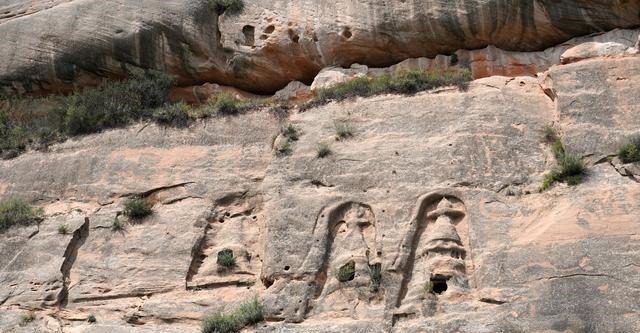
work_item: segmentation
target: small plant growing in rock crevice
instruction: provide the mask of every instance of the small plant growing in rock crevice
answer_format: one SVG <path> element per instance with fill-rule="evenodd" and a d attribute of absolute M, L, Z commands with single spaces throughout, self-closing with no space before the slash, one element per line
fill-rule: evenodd
<path fill-rule="evenodd" d="M 69 231 L 67 225 L 65 224 L 60 224 L 58 227 L 58 233 L 62 235 L 64 235 L 68 234 Z"/>
<path fill-rule="evenodd" d="M 618 156 L 623 163 L 631 163 L 640 161 L 640 134 L 638 134 L 628 138 L 623 146 L 618 150 Z"/>
<path fill-rule="evenodd" d="M 87 322 L 90 323 L 96 323 L 97 321 L 97 320 L 94 314 L 90 314 L 87 318 Z"/>
<path fill-rule="evenodd" d="M 342 140 L 347 139 L 353 136 L 355 131 L 353 126 L 350 122 L 342 121 L 338 121 L 334 123 L 336 134 L 336 139 L 338 140 Z"/>
<path fill-rule="evenodd" d="M 324 143 L 319 143 L 317 146 L 317 157 L 319 158 L 323 158 L 328 156 L 332 154 L 332 152 L 331 148 L 328 144 Z"/>
<path fill-rule="evenodd" d="M 278 143 L 274 148 L 274 149 L 276 156 L 282 157 L 291 154 L 292 150 L 290 141 L 287 139 L 288 140 L 283 140 Z"/>
<path fill-rule="evenodd" d="M 341 282 L 345 282 L 352 281 L 355 277 L 355 262 L 351 261 L 350 261 L 339 268 L 336 273 L 336 278 Z"/>
<path fill-rule="evenodd" d="M 25 200 L 19 197 L 10 197 L 10 198 L 0 201 L 0 232 L 5 230 L 14 225 L 21 225 L 25 226 L 41 222 L 43 215 L 43 210 L 40 208 L 35 208 L 32 206 Z"/>
<path fill-rule="evenodd" d="M 368 265 L 368 271 L 370 279 L 370 290 L 373 294 L 374 293 L 378 292 L 381 282 L 381 264 L 374 264 L 372 265 Z"/>
<path fill-rule="evenodd" d="M 542 133 L 543 142 L 552 143 L 556 142 L 559 138 L 558 134 L 555 128 L 551 125 L 548 125 L 543 128 Z"/>
<path fill-rule="evenodd" d="M 138 196 L 134 196 L 126 200 L 124 204 L 124 214 L 128 217 L 135 219 L 141 219 L 152 214 L 153 210 L 151 205 L 144 199 Z"/>
<path fill-rule="evenodd" d="M 230 270 L 236 265 L 236 261 L 234 255 L 233 250 L 227 248 L 218 252 L 217 257 L 217 261 L 218 271 L 221 272 L 225 272 Z"/>
<path fill-rule="evenodd" d="M 281 127 L 280 131 L 282 135 L 283 136 L 292 141 L 296 141 L 299 140 L 300 132 L 300 130 L 293 125 L 292 124 L 288 124 L 288 125 Z"/>
<path fill-rule="evenodd" d="M 544 176 L 540 191 L 543 191 L 549 188 L 556 182 L 563 182 L 571 186 L 579 184 L 581 182 L 586 171 L 586 167 L 583 161 L 577 156 L 566 152 L 562 143 L 558 138 L 552 146 L 552 151 L 557 161 L 558 165 L 555 167 L 548 173 Z"/>
<path fill-rule="evenodd" d="M 32 312 L 28 312 L 30 313 L 21 316 L 20 326 L 24 326 L 34 321 L 35 321 L 36 317 L 34 313 Z"/>
<path fill-rule="evenodd" d="M 116 216 L 112 222 L 112 226 L 111 227 L 112 231 L 121 231 L 125 229 L 125 226 L 123 222 L 119 220 L 118 216 L 117 218 Z"/>

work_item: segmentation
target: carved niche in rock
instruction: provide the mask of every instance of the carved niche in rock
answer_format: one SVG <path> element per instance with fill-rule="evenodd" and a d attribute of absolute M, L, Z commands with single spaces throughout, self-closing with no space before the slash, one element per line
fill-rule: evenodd
<path fill-rule="evenodd" d="M 204 289 L 230 285 L 253 285 L 258 279 L 262 265 L 260 256 L 261 248 L 260 230 L 264 222 L 261 212 L 262 202 L 259 196 L 246 198 L 240 193 L 232 193 L 216 201 L 214 209 L 208 216 L 202 217 L 200 223 L 204 225 L 203 234 L 192 249 L 192 261 L 186 279 L 186 289 Z"/>
<path fill-rule="evenodd" d="M 310 252 L 308 257 L 317 256 L 321 258 L 320 262 L 314 261 L 316 266 L 314 299 L 310 304 L 308 316 L 319 317 L 350 317 L 356 319 L 366 318 L 374 314 L 377 307 L 381 312 L 384 305 L 382 301 L 384 289 L 380 284 L 381 276 L 381 252 L 377 242 L 375 217 L 370 206 L 361 203 L 351 202 L 346 202 L 331 207 L 323 211 L 319 217 L 317 227 L 314 233 L 315 246 Z"/>
<path fill-rule="evenodd" d="M 400 292 L 396 305 L 400 308 L 399 313 L 407 314 L 420 312 L 425 316 L 437 311 L 437 303 L 439 298 L 448 299 L 465 292 L 469 287 L 468 272 L 472 265 L 469 259 L 468 250 L 469 246 L 468 233 L 468 227 L 466 219 L 466 209 L 463 202 L 454 196 L 438 194 L 425 195 L 419 200 L 417 210 L 411 224 L 410 232 L 405 240 L 405 248 L 410 248 L 403 270 L 404 275 Z"/>

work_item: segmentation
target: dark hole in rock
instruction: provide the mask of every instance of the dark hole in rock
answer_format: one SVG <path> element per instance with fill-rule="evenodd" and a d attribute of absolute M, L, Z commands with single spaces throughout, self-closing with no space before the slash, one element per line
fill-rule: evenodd
<path fill-rule="evenodd" d="M 264 33 L 269 34 L 273 33 L 275 29 L 275 26 L 274 25 L 270 25 L 265 28 Z"/>
<path fill-rule="evenodd" d="M 289 29 L 288 32 L 289 37 L 294 43 L 298 43 L 300 38 L 298 34 L 296 33 L 291 29 Z"/>
<path fill-rule="evenodd" d="M 253 26 L 249 25 L 245 25 L 242 29 L 242 31 L 244 35 L 245 41 L 245 45 L 249 46 L 253 46 L 255 42 L 255 29 Z"/>
<path fill-rule="evenodd" d="M 431 278 L 431 288 L 433 293 L 437 294 L 441 294 L 446 291 L 448 287 L 447 284 L 447 278 L 440 276 L 436 276 Z"/>
<path fill-rule="evenodd" d="M 287 271 L 290 269 L 290 265 L 289 267 L 288 265 L 284 267 L 284 270 Z"/>
<path fill-rule="evenodd" d="M 353 36 L 352 32 L 351 32 L 349 27 L 345 27 L 343 31 L 342 32 L 342 36 L 347 39 L 349 39 Z"/>

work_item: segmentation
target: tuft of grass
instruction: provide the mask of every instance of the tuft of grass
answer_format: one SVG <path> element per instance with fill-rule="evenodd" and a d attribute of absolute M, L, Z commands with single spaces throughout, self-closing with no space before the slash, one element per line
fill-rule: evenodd
<path fill-rule="evenodd" d="M 288 124 L 288 125 L 281 127 L 280 131 L 283 136 L 292 141 L 296 141 L 299 140 L 300 132 L 300 130 L 296 128 L 293 124 Z"/>
<path fill-rule="evenodd" d="M 542 137 L 544 141 L 544 142 L 551 143 L 556 142 L 559 138 L 559 137 L 555 128 L 551 125 L 548 125 L 543 128 L 542 133 Z"/>
<path fill-rule="evenodd" d="M 272 115 L 278 120 L 283 120 L 287 118 L 289 114 L 289 108 L 286 106 L 281 105 L 277 105 L 270 108 L 269 108 L 268 112 Z"/>
<path fill-rule="evenodd" d="M 94 314 L 90 314 L 87 318 L 87 322 L 90 323 L 96 323 L 97 321 L 97 320 Z"/>
<path fill-rule="evenodd" d="M 328 144 L 324 143 L 319 143 L 317 146 L 317 157 L 319 158 L 323 158 L 328 156 L 332 154 L 332 152 L 331 148 Z"/>
<path fill-rule="evenodd" d="M 274 147 L 274 151 L 276 155 L 276 156 L 281 157 L 292 154 L 292 150 L 290 140 L 286 139 L 287 140 L 283 140 L 278 144 Z"/>
<path fill-rule="evenodd" d="M 640 161 L 640 134 L 637 134 L 626 139 L 625 144 L 620 148 L 618 152 L 618 156 L 623 163 L 631 163 Z"/>
<path fill-rule="evenodd" d="M 153 213 L 152 207 L 145 199 L 135 196 L 126 200 L 124 204 L 124 214 L 129 217 L 135 219 L 141 219 Z"/>
<path fill-rule="evenodd" d="M 229 314 L 217 313 L 206 318 L 203 322 L 202 329 L 202 333 L 235 333 L 240 331 L 244 327 L 258 323 L 264 319 L 263 312 L 263 305 L 257 297 L 249 301 L 243 303 L 233 312 Z"/>
<path fill-rule="evenodd" d="M 229 270 L 233 268 L 236 264 L 236 262 L 233 251 L 230 249 L 226 248 L 218 252 L 217 257 L 217 261 L 218 271 L 220 272 L 224 272 Z"/>
<path fill-rule="evenodd" d="M 27 201 L 20 197 L 10 197 L 10 198 L 0 201 L 0 233 L 14 225 L 29 225 L 40 222 L 43 216 L 43 209 L 32 207 Z"/>
<path fill-rule="evenodd" d="M 124 223 L 120 221 L 118 217 L 115 217 L 113 221 L 112 222 L 112 231 L 121 231 L 125 229 L 125 227 Z"/>
<path fill-rule="evenodd" d="M 32 322 L 35 321 L 36 317 L 34 313 L 32 312 L 27 313 L 29 314 L 25 314 L 21 316 L 21 320 L 20 325 L 23 326 L 27 325 L 27 324 Z"/>
<path fill-rule="evenodd" d="M 339 140 L 343 140 L 349 138 L 353 136 L 355 131 L 353 125 L 349 122 L 343 121 L 339 121 L 334 123 L 336 134 L 336 139 Z"/>
<path fill-rule="evenodd" d="M 238 14 L 242 12 L 244 8 L 244 0 L 209 0 L 210 3 L 219 14 L 225 13 L 234 14 L 232 15 Z"/>
<path fill-rule="evenodd" d="M 192 121 L 191 113 L 193 112 L 192 108 L 187 104 L 183 102 L 180 102 L 175 104 L 169 105 L 159 108 L 154 111 L 152 116 L 156 123 L 166 126 L 179 127 L 186 127 L 190 125 Z"/>
<path fill-rule="evenodd" d="M 336 273 L 336 278 L 341 282 L 347 282 L 353 280 L 355 277 L 355 264 L 352 260 L 339 268 Z"/>
<path fill-rule="evenodd" d="M 567 154 L 562 143 L 558 138 L 552 146 L 552 151 L 557 161 L 558 165 L 551 170 L 551 171 L 544 175 L 540 190 L 541 192 L 551 187 L 556 182 L 563 182 L 571 186 L 577 185 L 581 182 L 586 171 L 586 166 L 580 158 L 572 154 Z"/>
<path fill-rule="evenodd" d="M 69 231 L 67 225 L 65 224 L 60 224 L 58 227 L 58 233 L 64 235 L 68 234 Z"/>
<path fill-rule="evenodd" d="M 365 97 L 388 93 L 410 95 L 418 92 L 446 86 L 456 86 L 461 90 L 467 90 L 469 83 L 472 79 L 471 72 L 467 69 L 450 69 L 445 71 L 429 73 L 417 70 L 411 70 L 399 72 L 391 74 L 385 74 L 369 78 L 365 76 L 360 76 L 350 80 L 328 88 L 318 90 L 316 98 L 302 106 L 300 110 L 304 110 L 334 101 L 339 101 L 358 96 Z"/>
<path fill-rule="evenodd" d="M 369 287 L 371 292 L 374 293 L 378 292 L 381 282 L 381 264 L 375 264 L 373 265 L 368 265 L 368 271 L 370 279 L 370 287 Z"/>

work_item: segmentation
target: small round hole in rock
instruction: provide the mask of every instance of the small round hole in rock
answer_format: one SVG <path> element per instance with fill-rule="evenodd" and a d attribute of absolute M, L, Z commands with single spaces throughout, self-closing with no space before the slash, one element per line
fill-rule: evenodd
<path fill-rule="evenodd" d="M 288 265 L 284 267 L 285 272 L 286 271 L 289 271 L 290 269 L 290 265 L 289 267 Z"/>
<path fill-rule="evenodd" d="M 431 278 L 431 291 L 436 294 L 441 294 L 445 292 L 448 288 L 447 284 L 447 280 L 445 277 L 437 276 Z"/>
<path fill-rule="evenodd" d="M 264 29 L 264 33 L 269 34 L 273 33 L 275 29 L 275 26 L 274 25 L 270 25 L 268 26 Z"/>
<path fill-rule="evenodd" d="M 352 32 L 351 32 L 349 27 L 345 27 L 343 31 L 342 32 L 342 36 L 347 39 L 349 39 L 353 36 Z"/>

